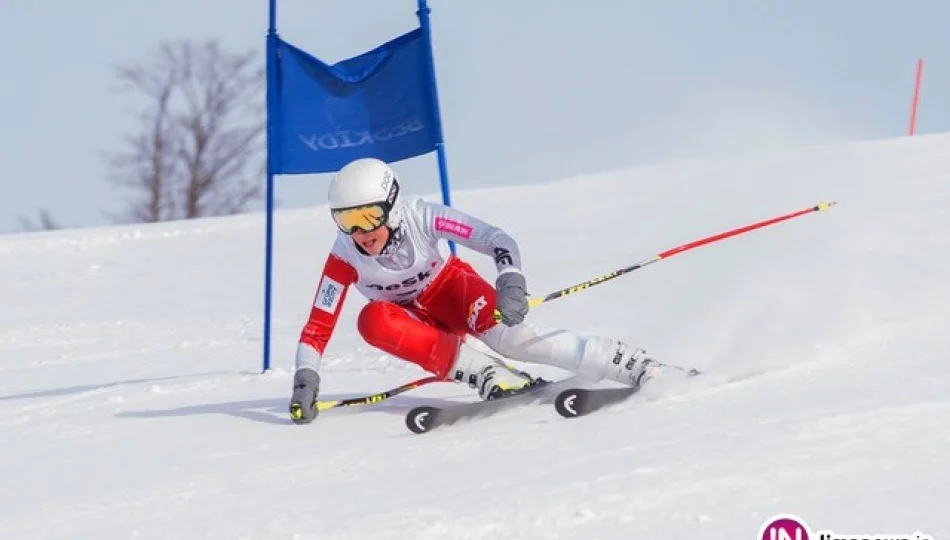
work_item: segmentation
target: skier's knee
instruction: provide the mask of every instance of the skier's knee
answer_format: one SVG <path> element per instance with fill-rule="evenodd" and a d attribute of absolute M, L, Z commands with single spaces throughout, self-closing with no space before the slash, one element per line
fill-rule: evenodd
<path fill-rule="evenodd" d="M 543 339 L 538 333 L 536 329 L 530 325 L 524 323 L 510 327 L 499 324 L 478 335 L 479 340 L 497 353 L 510 359 L 529 362 L 537 362 L 537 357 L 544 355 L 545 357 L 550 356 L 550 345 L 543 343 Z"/>
<path fill-rule="evenodd" d="M 357 318 L 357 328 L 359 333 L 367 343 L 375 347 L 379 348 L 382 343 L 386 341 L 386 336 L 391 335 L 391 327 L 390 320 L 391 310 L 398 307 L 387 302 L 377 301 L 371 301 L 363 307 Z"/>

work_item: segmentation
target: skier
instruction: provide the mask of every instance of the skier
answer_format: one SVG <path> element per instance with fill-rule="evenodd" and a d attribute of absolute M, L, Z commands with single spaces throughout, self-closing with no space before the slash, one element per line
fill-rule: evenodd
<path fill-rule="evenodd" d="M 310 423 L 317 414 L 315 403 L 319 394 L 321 358 L 336 324 L 351 284 L 369 300 L 358 316 L 357 327 L 362 338 L 373 347 L 417 365 L 439 377 L 472 386 L 485 401 L 515 393 L 537 382 L 534 378 L 465 343 L 471 335 L 502 356 L 522 362 L 552 365 L 579 374 L 593 381 L 607 379 L 633 386 L 638 385 L 650 361 L 643 350 L 608 337 L 578 335 L 565 330 L 543 331 L 523 322 L 528 310 L 526 287 L 518 244 L 501 229 L 451 207 L 400 196 L 400 186 L 394 171 L 383 161 L 365 157 L 351 162 L 336 173 L 329 188 L 330 213 L 339 230 L 318 284 L 315 299 L 297 346 L 290 416 L 298 424 Z M 444 238 L 494 258 L 497 273 L 494 288 L 469 265 L 454 255 L 444 258 L 437 247 Z M 500 313 L 500 323 L 494 319 L 495 309 Z"/>

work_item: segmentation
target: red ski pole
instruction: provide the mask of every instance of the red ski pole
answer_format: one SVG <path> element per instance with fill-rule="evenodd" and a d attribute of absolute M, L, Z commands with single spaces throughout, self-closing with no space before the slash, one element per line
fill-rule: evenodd
<path fill-rule="evenodd" d="M 546 302 L 585 290 L 591 287 L 623 275 L 656 262 L 693 249 L 725 239 L 811 213 L 827 210 L 836 204 L 836 202 L 824 202 L 807 208 L 776 217 L 733 229 L 693 241 L 667 250 L 635 264 L 569 287 L 551 293 L 542 297 L 529 298 L 529 307 L 534 308 Z M 496 310 L 494 315 L 496 320 L 500 320 L 500 313 Z"/>

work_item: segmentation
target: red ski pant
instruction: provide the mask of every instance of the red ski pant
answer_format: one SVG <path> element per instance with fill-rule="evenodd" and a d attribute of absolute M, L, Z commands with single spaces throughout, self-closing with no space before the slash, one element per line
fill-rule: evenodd
<path fill-rule="evenodd" d="M 496 303 L 495 289 L 467 263 L 451 255 L 444 268 L 413 305 L 405 306 L 383 301 L 371 301 L 362 310 L 357 319 L 358 331 L 367 343 L 390 354 L 414 363 L 439 377 L 445 378 L 455 359 L 461 341 L 466 334 L 478 335 L 495 325 L 493 314 Z"/>

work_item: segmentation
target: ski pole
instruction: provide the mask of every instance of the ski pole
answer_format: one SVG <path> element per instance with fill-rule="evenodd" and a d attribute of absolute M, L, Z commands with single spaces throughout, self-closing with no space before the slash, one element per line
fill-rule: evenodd
<path fill-rule="evenodd" d="M 400 386 L 378 393 L 361 397 L 351 398 L 340 400 L 318 400 L 316 403 L 316 410 L 321 411 L 333 408 L 355 406 L 377 403 L 394 396 L 419 387 L 426 384 L 445 380 L 435 376 L 429 376 L 424 378 L 409 382 Z"/>
<path fill-rule="evenodd" d="M 834 202 L 823 202 L 814 206 L 769 219 L 733 229 L 693 241 L 670 249 L 631 265 L 578 284 L 551 293 L 545 296 L 530 298 L 528 304 L 531 309 L 546 302 L 579 292 L 589 288 L 677 254 L 731 237 L 814 212 L 824 211 L 838 203 Z M 497 322 L 501 320 L 500 312 L 496 309 L 493 316 Z"/>

